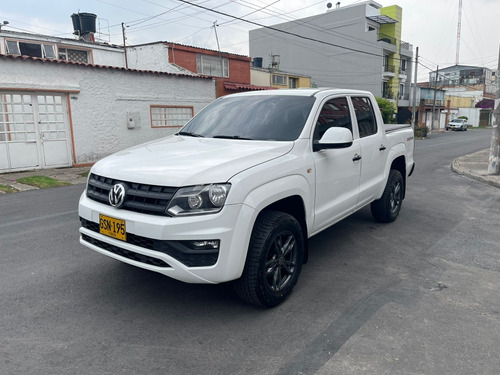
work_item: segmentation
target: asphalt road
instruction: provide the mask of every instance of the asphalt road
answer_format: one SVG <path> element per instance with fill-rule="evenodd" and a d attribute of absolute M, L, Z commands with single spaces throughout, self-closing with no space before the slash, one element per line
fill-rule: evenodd
<path fill-rule="evenodd" d="M 498 344 L 500 340 L 500 229 L 500 189 L 454 174 L 449 168 L 453 158 L 489 147 L 491 131 L 474 131 L 438 134 L 416 142 L 416 171 L 409 181 L 407 195 L 399 219 L 391 224 L 374 223 L 367 208 L 311 239 L 309 263 L 304 266 L 299 282 L 288 301 L 274 309 L 264 310 L 242 304 L 234 295 L 230 285 L 188 285 L 122 263 L 89 250 L 78 243 L 77 201 L 83 185 L 5 195 L 0 196 L 0 374 L 456 374 L 498 374 L 500 363 Z"/>

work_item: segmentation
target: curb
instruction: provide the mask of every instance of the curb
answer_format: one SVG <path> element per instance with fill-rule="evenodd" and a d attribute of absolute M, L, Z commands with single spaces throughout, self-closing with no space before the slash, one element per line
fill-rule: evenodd
<path fill-rule="evenodd" d="M 500 176 L 489 175 L 487 171 L 487 162 L 483 163 L 480 168 L 471 168 L 470 165 L 473 164 L 478 164 L 477 162 L 471 161 L 476 155 L 483 153 L 488 150 L 483 150 L 478 152 L 460 157 L 454 160 L 451 165 L 451 170 L 459 174 L 483 183 L 485 183 L 495 187 L 500 188 Z"/>

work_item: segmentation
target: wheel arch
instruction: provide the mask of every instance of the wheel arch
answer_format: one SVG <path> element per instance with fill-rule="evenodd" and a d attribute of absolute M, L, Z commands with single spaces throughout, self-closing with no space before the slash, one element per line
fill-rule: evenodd
<path fill-rule="evenodd" d="M 406 188 L 406 177 L 407 179 L 406 170 L 406 161 L 405 156 L 401 155 L 396 158 L 392 162 L 389 170 L 398 170 L 401 174 L 403 178 L 403 199 L 405 198 Z"/>
<path fill-rule="evenodd" d="M 295 218 L 298 222 L 302 230 L 304 241 L 304 264 L 307 263 L 308 257 L 308 232 L 306 220 L 306 214 L 305 205 L 303 200 L 301 196 L 297 195 L 293 195 L 278 200 L 270 204 L 262 209 L 258 214 L 257 219 L 263 212 L 270 211 L 278 211 L 287 213 Z"/>

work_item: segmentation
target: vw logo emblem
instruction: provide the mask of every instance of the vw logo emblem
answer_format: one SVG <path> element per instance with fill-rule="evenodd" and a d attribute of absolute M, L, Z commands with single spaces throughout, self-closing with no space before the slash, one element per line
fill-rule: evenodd
<path fill-rule="evenodd" d="M 125 186 L 122 184 L 115 184 L 112 188 L 109 193 L 109 202 L 111 206 L 118 208 L 123 204 L 125 198 L 126 192 Z"/>

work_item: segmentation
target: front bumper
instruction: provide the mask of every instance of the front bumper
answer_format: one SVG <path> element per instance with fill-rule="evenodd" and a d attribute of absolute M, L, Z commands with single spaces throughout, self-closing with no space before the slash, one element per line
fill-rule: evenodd
<path fill-rule="evenodd" d="M 226 205 L 221 212 L 215 214 L 184 217 L 160 217 L 117 209 L 88 199 L 84 192 L 80 198 L 79 213 L 83 225 L 80 229 L 80 243 L 98 252 L 127 263 L 165 275 L 184 282 L 193 283 L 219 283 L 240 278 L 245 263 L 249 240 L 255 214 L 253 209 L 245 205 Z M 101 214 L 126 221 L 127 241 L 118 240 L 99 233 L 99 214 Z M 195 240 L 220 240 L 218 254 L 207 252 L 190 251 L 183 246 L 184 241 Z M 201 257 L 206 258 L 200 262 Z"/>

